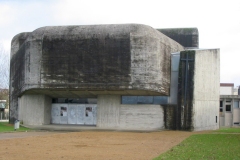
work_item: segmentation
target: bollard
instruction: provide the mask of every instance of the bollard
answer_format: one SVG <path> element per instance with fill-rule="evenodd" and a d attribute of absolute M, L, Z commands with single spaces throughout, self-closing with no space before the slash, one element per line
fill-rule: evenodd
<path fill-rule="evenodd" d="M 14 130 L 19 129 L 20 120 L 19 122 L 19 120 L 15 120 L 14 126 Z"/>

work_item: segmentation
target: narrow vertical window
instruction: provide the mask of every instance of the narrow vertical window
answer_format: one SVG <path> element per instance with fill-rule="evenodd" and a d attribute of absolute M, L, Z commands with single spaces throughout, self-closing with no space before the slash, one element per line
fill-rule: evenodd
<path fill-rule="evenodd" d="M 232 112 L 231 111 L 231 105 L 226 105 L 226 111 Z"/>
<path fill-rule="evenodd" d="M 223 101 L 221 99 L 220 104 L 220 112 L 223 112 Z"/>

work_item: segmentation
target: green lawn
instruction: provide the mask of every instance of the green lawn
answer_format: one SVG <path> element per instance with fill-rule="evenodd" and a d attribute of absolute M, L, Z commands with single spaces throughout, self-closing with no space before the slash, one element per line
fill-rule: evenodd
<path fill-rule="evenodd" d="M 9 122 L 0 122 L 0 132 L 9 132 L 14 131 L 14 125 L 12 124 L 7 123 Z M 30 129 L 27 128 L 19 126 L 21 127 L 15 131 L 26 131 Z"/>
<path fill-rule="evenodd" d="M 188 138 L 178 145 L 174 147 L 168 151 L 162 154 L 158 157 L 153 160 L 184 160 L 188 159 L 197 160 L 202 159 L 213 160 L 217 159 L 218 160 L 224 160 L 228 159 L 235 160 L 239 159 L 240 155 L 240 133 L 240 128 L 224 128 L 226 129 L 221 129 L 216 132 L 214 132 L 211 134 L 205 134 L 193 135 Z"/>

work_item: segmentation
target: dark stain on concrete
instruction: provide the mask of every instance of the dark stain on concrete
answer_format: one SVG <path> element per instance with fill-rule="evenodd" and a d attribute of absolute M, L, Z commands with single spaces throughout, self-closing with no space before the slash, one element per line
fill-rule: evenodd
<path fill-rule="evenodd" d="M 179 70 L 178 89 L 178 104 L 176 112 L 177 121 L 176 122 L 176 129 L 179 130 L 193 130 L 193 126 L 192 122 L 193 112 L 192 113 L 193 106 L 193 102 L 194 74 L 194 67 L 195 51 L 182 51 L 181 53 L 180 51 L 180 61 Z M 193 61 L 189 61 L 186 65 L 186 61 L 181 59 L 186 59 L 187 57 L 187 53 L 189 59 L 193 59 Z M 186 70 L 188 75 L 186 78 Z M 187 71 L 186 69 L 187 66 Z M 187 84 L 186 82 L 187 79 Z"/>
<path fill-rule="evenodd" d="M 176 118 L 175 114 L 177 113 L 175 113 L 177 106 L 178 105 L 173 105 L 167 104 L 169 105 L 162 105 L 164 110 L 164 123 L 165 129 L 169 129 L 173 130 L 176 129 Z"/>
<path fill-rule="evenodd" d="M 12 56 L 10 63 L 11 67 L 10 76 L 10 82 L 12 87 L 10 90 L 14 89 L 14 92 L 10 92 L 10 98 L 11 104 L 15 104 L 15 108 L 11 107 L 10 108 L 10 122 L 14 123 L 14 121 L 19 117 L 16 117 L 18 110 L 18 95 L 21 91 L 21 90 L 25 83 L 25 47 L 27 47 L 23 43 L 17 53 Z"/>
<path fill-rule="evenodd" d="M 128 35 L 120 37 L 115 37 L 113 38 L 108 35 L 104 38 L 94 36 L 90 37 L 68 37 L 53 38 L 45 36 L 43 40 L 42 63 L 42 79 L 47 83 L 43 86 L 50 86 L 56 84 L 62 85 L 65 87 L 66 83 L 69 84 L 79 84 L 79 85 L 87 83 L 90 87 L 92 83 L 107 83 L 114 84 L 118 85 L 122 83 L 129 83 L 131 80 L 130 75 L 129 77 L 131 64 L 130 55 L 130 40 Z"/>

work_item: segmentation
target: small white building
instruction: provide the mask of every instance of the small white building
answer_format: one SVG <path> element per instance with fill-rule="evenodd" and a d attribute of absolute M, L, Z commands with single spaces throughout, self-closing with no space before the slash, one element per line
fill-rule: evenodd
<path fill-rule="evenodd" d="M 220 126 L 233 126 L 240 125 L 240 97 L 239 92 L 240 88 L 234 88 L 234 84 L 232 83 L 220 83 L 220 116 L 219 114 L 220 120 Z"/>

